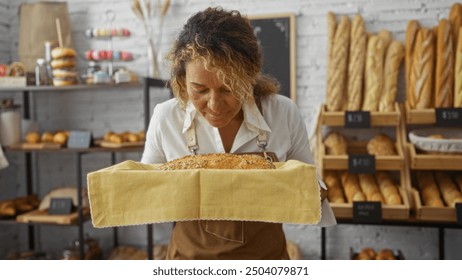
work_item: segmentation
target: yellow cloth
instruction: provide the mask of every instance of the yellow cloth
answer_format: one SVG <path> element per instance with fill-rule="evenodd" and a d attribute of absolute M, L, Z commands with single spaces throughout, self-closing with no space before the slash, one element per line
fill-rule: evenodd
<path fill-rule="evenodd" d="M 208 169 L 165 171 L 154 170 L 157 165 L 128 161 L 88 174 L 88 191 L 93 225 L 97 228 L 192 220 L 234 220 L 305 224 L 314 224 L 319 222 L 321 215 L 320 193 L 314 166 L 299 161 L 291 160 L 284 163 L 275 163 L 277 169 L 267 170 L 240 170 Z"/>

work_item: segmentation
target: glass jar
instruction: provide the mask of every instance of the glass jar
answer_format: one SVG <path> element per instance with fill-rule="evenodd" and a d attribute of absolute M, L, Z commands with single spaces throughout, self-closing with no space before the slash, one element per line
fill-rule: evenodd
<path fill-rule="evenodd" d="M 36 60 L 35 75 L 36 85 L 39 86 L 44 85 L 48 85 L 50 84 L 49 81 L 46 64 L 46 60 L 44 58 L 40 58 Z"/>

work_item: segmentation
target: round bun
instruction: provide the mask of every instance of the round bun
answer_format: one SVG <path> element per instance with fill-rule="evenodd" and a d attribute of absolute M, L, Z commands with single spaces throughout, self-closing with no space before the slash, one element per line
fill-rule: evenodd
<path fill-rule="evenodd" d="M 53 69 L 68 68 L 72 68 L 76 66 L 76 63 L 74 59 L 55 59 L 51 61 L 51 66 Z"/>
<path fill-rule="evenodd" d="M 52 143 L 53 141 L 53 136 L 54 136 L 52 132 L 46 131 L 48 132 L 44 132 L 41 137 L 41 141 L 45 143 Z"/>
<path fill-rule="evenodd" d="M 36 132 L 28 132 L 25 138 L 26 142 L 29 143 L 39 143 L 40 141 L 40 134 Z"/>
<path fill-rule="evenodd" d="M 53 85 L 56 86 L 66 86 L 73 85 L 77 83 L 76 80 L 72 80 L 58 79 L 53 79 Z"/>
<path fill-rule="evenodd" d="M 52 50 L 51 55 L 53 59 L 58 59 L 64 57 L 74 57 L 76 56 L 76 52 L 75 50 L 71 48 L 67 48 L 63 47 L 64 48 L 57 47 Z"/>
<path fill-rule="evenodd" d="M 77 72 L 69 70 L 61 69 L 56 69 L 52 71 L 53 75 L 53 77 L 58 78 L 76 78 L 77 76 Z"/>

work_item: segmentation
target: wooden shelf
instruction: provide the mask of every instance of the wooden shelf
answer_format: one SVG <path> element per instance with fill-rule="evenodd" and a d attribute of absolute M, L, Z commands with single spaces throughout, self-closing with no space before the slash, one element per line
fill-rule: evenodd
<path fill-rule="evenodd" d="M 409 164 L 411 169 L 430 170 L 462 170 L 462 154 L 435 154 L 423 153 L 417 150 L 412 143 L 408 143 L 406 148 L 409 156 Z"/>
<path fill-rule="evenodd" d="M 400 119 L 401 115 L 399 107 L 397 103 L 395 103 L 395 112 L 370 112 L 371 118 L 371 127 L 384 126 L 398 126 Z M 326 105 L 322 105 L 321 109 L 320 122 L 321 125 L 334 126 L 345 126 L 345 111 L 333 112 L 328 112 L 326 109 Z"/>
<path fill-rule="evenodd" d="M 33 92 L 39 92 L 60 91 L 64 91 L 93 90 L 113 88 L 117 87 L 118 88 L 125 88 L 140 87 L 144 84 L 138 82 L 134 83 L 125 83 L 117 84 L 113 83 L 107 84 L 79 84 L 75 85 L 58 87 L 56 86 L 36 86 L 14 87 L 0 87 L 0 92 L 24 91 Z"/>
<path fill-rule="evenodd" d="M 434 108 L 422 109 L 411 109 L 407 101 L 404 105 L 404 110 L 405 120 L 406 124 L 435 124 L 436 122 L 435 110 Z"/>

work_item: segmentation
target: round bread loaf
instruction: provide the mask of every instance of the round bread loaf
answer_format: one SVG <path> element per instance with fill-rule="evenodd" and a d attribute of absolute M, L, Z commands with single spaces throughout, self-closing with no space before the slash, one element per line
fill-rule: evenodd
<path fill-rule="evenodd" d="M 235 154 L 224 153 L 222 154 L 214 154 L 192 155 L 185 156 L 175 160 L 170 161 L 162 165 L 157 169 L 162 170 L 173 170 L 196 169 L 275 169 L 274 165 L 263 157 L 258 155 L 250 154 L 243 154 L 239 155 Z"/>

